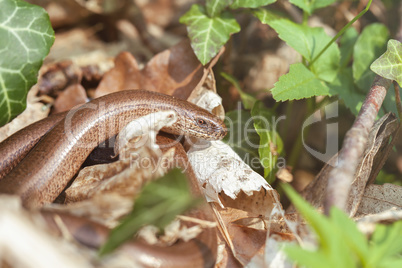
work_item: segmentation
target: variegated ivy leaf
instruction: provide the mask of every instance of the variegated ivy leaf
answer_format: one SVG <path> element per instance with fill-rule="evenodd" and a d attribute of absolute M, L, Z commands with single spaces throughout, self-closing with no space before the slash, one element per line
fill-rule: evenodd
<path fill-rule="evenodd" d="M 44 58 L 49 52 L 50 48 L 54 41 L 54 32 L 51 26 L 48 14 L 43 8 L 18 0 L 0 0 L 0 126 L 5 124 L 15 117 L 26 108 L 26 98 L 28 91 L 36 82 L 39 69 L 41 66 Z"/>
<path fill-rule="evenodd" d="M 187 25 L 188 34 L 190 38 L 192 47 L 197 57 L 203 65 L 207 64 L 218 53 L 221 48 L 229 39 L 231 34 L 235 33 L 240 31 L 240 27 L 231 13 L 227 12 L 222 12 L 219 16 L 211 18 L 207 15 L 205 7 L 198 5 L 193 5 L 189 11 L 180 18 L 180 22 Z"/>
<path fill-rule="evenodd" d="M 402 43 L 396 40 L 390 40 L 388 42 L 387 47 L 387 51 L 376 60 L 372 64 L 370 67 L 372 71 L 381 76 L 388 79 L 397 81 L 397 82 L 402 88 Z"/>

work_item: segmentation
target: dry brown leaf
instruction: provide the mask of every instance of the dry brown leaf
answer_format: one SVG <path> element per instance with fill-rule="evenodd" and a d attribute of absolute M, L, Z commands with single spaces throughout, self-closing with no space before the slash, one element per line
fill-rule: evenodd
<path fill-rule="evenodd" d="M 389 113 L 377 121 L 374 125 L 369 135 L 368 144 L 365 151 L 363 159 L 357 170 L 355 179 L 352 184 L 349 195 L 347 210 L 351 216 L 355 215 L 370 179 L 370 174 L 377 168 L 381 169 L 384 163 L 382 160 L 388 158 L 388 155 L 383 154 L 387 151 L 383 149 L 388 146 L 390 136 L 393 136 L 398 126 L 398 121 L 393 114 Z"/>
<path fill-rule="evenodd" d="M 376 157 L 376 156 L 388 143 L 389 137 L 395 132 L 397 123 L 394 116 L 390 114 L 387 114 L 376 122 L 369 134 L 369 141 L 355 177 L 349 196 L 349 201 L 348 210 L 351 216 L 355 214 L 360 202 L 370 176 L 371 171 L 373 166 L 377 166 L 377 161 L 382 161 L 382 158 L 387 157 L 383 155 Z M 312 204 L 316 208 L 322 209 L 324 197 L 325 198 L 328 175 L 332 168 L 337 162 L 337 154 L 323 168 L 311 184 L 310 183 L 302 193 L 306 200 Z M 292 206 L 289 210 L 293 210 Z"/>
<path fill-rule="evenodd" d="M 78 105 L 80 105 L 86 103 L 88 99 L 86 93 L 85 89 L 80 85 L 82 84 L 73 84 L 66 88 L 64 91 L 60 92 L 59 96 L 56 99 L 53 105 L 54 109 L 54 113 L 58 113 L 70 110 Z"/>
<path fill-rule="evenodd" d="M 116 58 L 114 68 L 107 72 L 96 90 L 95 97 L 97 97 L 108 94 L 112 92 L 128 89 L 144 89 L 159 92 L 177 97 L 183 99 L 187 99 L 195 88 L 201 86 L 206 76 L 206 72 L 204 68 L 195 56 L 188 40 L 184 40 L 173 47 L 156 55 L 148 62 L 144 68 L 140 70 L 137 62 L 132 55 L 127 52 L 122 52 Z"/>
<path fill-rule="evenodd" d="M 39 95 L 48 95 L 52 97 L 57 97 L 60 91 L 62 91 L 67 87 L 74 84 L 81 83 L 82 77 L 82 70 L 75 64 L 69 60 L 65 60 L 67 61 L 57 62 L 58 63 L 44 65 L 41 69 L 41 75 L 38 80 Z"/>
<path fill-rule="evenodd" d="M 386 184 L 382 185 L 369 185 L 365 190 L 360 204 L 356 214 L 357 217 L 360 217 L 364 215 L 375 214 L 383 212 L 391 209 L 398 210 L 402 210 L 402 187 L 397 185 L 391 184 Z"/>

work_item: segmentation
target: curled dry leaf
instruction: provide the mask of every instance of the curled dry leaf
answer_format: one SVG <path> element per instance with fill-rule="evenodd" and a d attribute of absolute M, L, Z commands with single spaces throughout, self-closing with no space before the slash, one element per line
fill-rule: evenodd
<path fill-rule="evenodd" d="M 373 168 L 379 169 L 378 164 L 383 162 L 383 158 L 387 158 L 387 156 L 380 154 L 388 143 L 390 136 L 394 134 L 397 124 L 395 117 L 391 114 L 387 114 L 376 122 L 369 134 L 369 140 L 364 154 L 361 160 L 349 194 L 349 199 L 348 210 L 351 216 L 355 214 L 359 206 L 362 197 L 370 177 Z M 328 178 L 330 172 L 336 164 L 338 155 L 335 155 L 323 168 L 313 181 L 307 186 L 303 192 L 303 195 L 307 201 L 317 208 L 322 208 L 325 195 Z M 287 209 L 291 210 L 292 208 Z"/>
<path fill-rule="evenodd" d="M 367 186 L 370 180 L 370 174 L 378 169 L 377 172 L 381 169 L 384 163 L 383 159 L 388 159 L 388 155 L 383 154 L 388 150 L 384 150 L 389 144 L 389 138 L 394 135 L 398 125 L 398 121 L 394 114 L 388 113 L 377 121 L 374 125 L 369 135 L 368 142 L 363 158 L 357 170 L 356 176 L 351 186 L 347 205 L 347 210 L 351 216 L 355 215 Z M 377 176 L 378 172 L 374 178 Z"/>
<path fill-rule="evenodd" d="M 202 185 L 206 185 L 206 193 L 209 201 L 216 202 L 223 207 L 223 205 L 219 198 L 218 194 L 223 192 L 232 199 L 236 199 L 237 195 L 242 191 L 248 195 L 252 195 L 256 191 L 267 190 L 270 194 L 271 206 L 264 209 L 271 210 L 275 202 L 276 194 L 269 184 L 260 175 L 256 173 L 246 164 L 240 158 L 228 145 L 220 141 L 216 141 L 208 142 L 200 141 L 194 144 L 188 153 L 190 162 L 194 169 L 196 175 Z"/>
<path fill-rule="evenodd" d="M 196 88 L 201 86 L 206 76 L 206 70 L 197 59 L 192 50 L 188 40 L 185 40 L 170 48 L 156 55 L 147 63 L 143 69 L 140 69 L 138 64 L 134 57 L 128 52 L 123 52 L 118 55 L 115 60 L 115 67 L 105 74 L 101 82 L 96 90 L 95 97 L 126 89 L 143 89 L 160 92 L 165 94 L 170 95 L 183 99 L 187 99 L 192 91 Z M 213 61 L 209 67 L 211 67 L 217 61 Z"/>
<path fill-rule="evenodd" d="M 189 160 L 193 168 L 199 183 L 203 188 L 208 202 L 217 202 L 220 206 L 213 205 L 214 210 L 222 236 L 229 246 L 226 250 L 230 249 L 230 253 L 226 252 L 223 256 L 226 256 L 226 261 L 234 261 L 229 257 L 233 255 L 237 261 L 244 265 L 248 263 L 253 256 L 264 253 L 263 246 L 265 242 L 266 232 L 265 228 L 252 228 L 250 222 L 256 221 L 262 223 L 264 218 L 269 218 L 272 211 L 282 210 L 276 193 L 266 181 L 263 177 L 256 173 L 246 164 L 241 159 L 229 146 L 220 141 L 200 141 L 193 142 L 187 139 L 187 144 L 190 148 L 188 152 Z M 215 101 L 211 92 L 203 87 L 198 90 L 193 92 L 192 97 L 193 102 L 210 111 L 219 106 L 221 102 L 220 98 Z"/>

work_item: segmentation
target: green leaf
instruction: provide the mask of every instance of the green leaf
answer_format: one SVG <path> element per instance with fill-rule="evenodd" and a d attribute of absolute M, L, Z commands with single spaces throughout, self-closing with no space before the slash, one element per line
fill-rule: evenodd
<path fill-rule="evenodd" d="M 100 248 L 99 253 L 101 256 L 109 253 L 127 241 L 131 239 L 136 232 L 143 226 L 147 224 L 151 224 L 163 229 L 168 224 L 178 215 L 195 206 L 200 201 L 191 195 L 186 177 L 179 169 L 174 169 L 161 178 L 146 185 L 135 202 L 133 210 L 118 226 L 111 231 L 108 239 L 104 245 Z"/>
<path fill-rule="evenodd" d="M 337 76 L 333 82 L 328 85 L 330 89 L 330 95 L 338 95 L 343 100 L 345 105 L 353 114 L 357 116 L 363 103 L 365 99 L 365 94 L 361 93 L 356 87 L 353 80 L 352 72 L 352 68 L 348 67 L 340 70 Z"/>
<path fill-rule="evenodd" d="M 331 39 L 322 28 L 312 28 L 305 25 L 300 25 L 285 19 L 280 20 L 272 20 L 267 23 L 278 33 L 279 37 L 283 40 L 290 46 L 300 53 L 307 61 L 311 61 L 331 40 Z M 309 68 L 317 77 L 327 82 L 332 82 L 336 75 L 339 68 L 340 54 L 338 47 L 334 42 Z"/>
<path fill-rule="evenodd" d="M 258 8 L 260 9 L 253 10 L 252 13 L 254 16 L 258 18 L 261 22 L 261 23 L 268 24 L 273 21 L 276 20 L 282 19 L 284 18 L 271 11 L 264 8 Z"/>
<path fill-rule="evenodd" d="M 271 185 L 274 182 L 275 178 L 277 160 L 283 149 L 283 143 L 279 135 L 276 130 L 275 113 L 265 108 L 263 103 L 261 101 L 257 101 L 254 106 L 251 112 L 252 117 L 254 122 L 254 127 L 260 137 L 260 141 L 258 150 L 261 163 L 264 169 L 264 176 Z"/>
<path fill-rule="evenodd" d="M 271 90 L 273 97 L 276 101 L 283 101 L 297 99 L 308 98 L 314 96 L 329 95 L 329 89 L 325 83 L 321 81 L 301 63 L 293 64 L 290 67 L 289 73 L 280 77 L 274 88 Z"/>
<path fill-rule="evenodd" d="M 251 110 L 257 100 L 255 97 L 247 93 L 246 93 L 242 90 L 240 85 L 236 78 L 227 73 L 221 72 L 221 76 L 228 81 L 234 85 L 240 95 L 244 108 L 248 110 Z"/>
<path fill-rule="evenodd" d="M 342 239 L 354 253 L 358 256 L 361 263 L 365 263 L 369 257 L 369 253 L 368 242 L 365 236 L 358 230 L 357 226 L 354 221 L 347 216 L 344 212 L 336 208 L 332 208 L 330 212 L 331 221 L 338 227 L 342 228 L 342 232 L 341 232 L 343 239 Z"/>
<path fill-rule="evenodd" d="M 318 212 L 300 196 L 296 192 L 291 186 L 283 184 L 282 187 L 292 203 L 313 229 L 318 237 L 320 247 L 317 252 L 322 254 L 326 258 L 324 267 L 356 267 L 354 259 L 351 250 L 345 243 L 345 239 L 343 235 L 343 226 L 338 226 L 339 220 L 334 222 L 333 215 L 337 213 L 332 211 L 338 208 L 332 208 L 330 213 L 332 217 L 328 218 Z M 297 262 L 307 260 L 299 260 L 298 258 Z M 320 262 L 324 261 L 321 257 Z M 319 255 L 315 254 L 318 258 Z M 342 255 L 342 258 L 338 257 Z"/>
<path fill-rule="evenodd" d="M 288 257 L 294 260 L 299 266 L 311 268 L 315 268 L 332 267 L 328 262 L 328 259 L 322 252 L 314 251 L 307 250 L 297 246 L 286 246 L 284 250 L 284 251 Z"/>
<path fill-rule="evenodd" d="M 374 233 L 371 238 L 371 245 L 368 262 L 373 267 L 380 266 L 381 261 L 387 258 L 393 257 L 398 254 L 398 255 L 402 255 L 402 221 L 399 221 L 389 226 L 381 225 L 377 225 Z"/>
<path fill-rule="evenodd" d="M 341 56 L 340 62 L 340 66 L 342 67 L 346 67 L 352 57 L 353 51 L 353 49 L 358 37 L 358 33 L 356 29 L 352 27 L 348 28 L 340 39 L 340 58 Z"/>
<path fill-rule="evenodd" d="M 364 29 L 356 42 L 353 55 L 354 55 L 353 68 L 353 74 L 354 80 L 356 84 L 362 92 L 367 93 L 371 87 L 371 85 L 374 79 L 375 75 L 369 68 L 372 62 L 376 59 L 385 51 L 386 47 L 386 43 L 389 38 L 389 32 L 386 26 L 378 23 L 374 23 L 364 28 Z"/>
<path fill-rule="evenodd" d="M 207 14 L 210 16 L 208 17 L 213 17 L 217 16 L 228 6 L 232 3 L 232 0 L 207 0 L 206 2 L 206 6 Z"/>
<path fill-rule="evenodd" d="M 240 109 L 228 112 L 227 112 L 225 116 L 225 124 L 230 131 L 225 137 L 223 141 L 231 147 L 239 156 L 245 163 L 249 165 L 252 169 L 262 175 L 264 172 L 259 159 L 259 154 L 258 149 L 260 141 L 259 135 L 256 132 L 253 125 L 253 120 L 251 116 L 250 112 L 243 110 Z"/>
<path fill-rule="evenodd" d="M 310 15 L 317 9 L 322 8 L 331 4 L 335 2 L 337 0 L 289 0 L 289 2 L 297 6 Z"/>
<path fill-rule="evenodd" d="M 18 0 L 0 0 L 0 101 L 0 126 L 5 124 L 22 112 L 26 107 L 26 98 L 28 91 L 37 81 L 38 71 L 42 64 L 43 60 L 48 53 L 54 41 L 54 32 L 51 26 L 48 15 L 43 8 Z"/>
<path fill-rule="evenodd" d="M 376 60 L 375 60 L 370 67 L 372 71 L 381 76 L 388 79 L 397 81 L 402 88 L 402 45 L 399 41 L 390 39 L 388 42 L 387 47 L 387 51 Z"/>
<path fill-rule="evenodd" d="M 230 7 L 233 9 L 242 8 L 256 8 L 268 5 L 273 3 L 277 1 L 275 0 L 234 0 Z"/>
<path fill-rule="evenodd" d="M 205 8 L 199 5 L 192 5 L 190 10 L 180 18 L 180 22 L 187 25 L 188 34 L 191 41 L 192 47 L 197 57 L 203 65 L 207 64 L 214 56 L 216 56 L 220 49 L 229 39 L 231 34 L 235 33 L 240 31 L 240 27 L 231 13 L 227 12 L 223 12 L 217 17 L 211 18 L 207 16 Z"/>

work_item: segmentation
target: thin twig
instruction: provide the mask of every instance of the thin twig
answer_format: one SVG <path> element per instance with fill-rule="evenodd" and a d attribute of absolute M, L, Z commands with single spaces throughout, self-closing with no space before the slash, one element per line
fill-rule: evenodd
<path fill-rule="evenodd" d="M 369 132 L 373 125 L 376 117 L 386 95 L 387 91 L 391 84 L 391 80 L 376 76 L 370 90 L 352 127 L 346 134 L 340 154 L 339 152 L 338 164 L 329 174 L 327 190 L 324 206 L 325 213 L 328 215 L 331 207 L 335 206 L 343 210 L 345 210 L 350 188 L 358 165 L 367 144 Z"/>
<path fill-rule="evenodd" d="M 369 0 L 369 2 L 366 6 L 364 10 L 363 10 L 345 26 L 337 33 L 337 35 L 332 38 L 328 43 L 318 54 L 318 55 L 313 58 L 309 64 L 311 66 L 330 46 L 333 43 L 354 23 L 356 21 L 368 11 L 371 5 L 372 0 Z"/>

